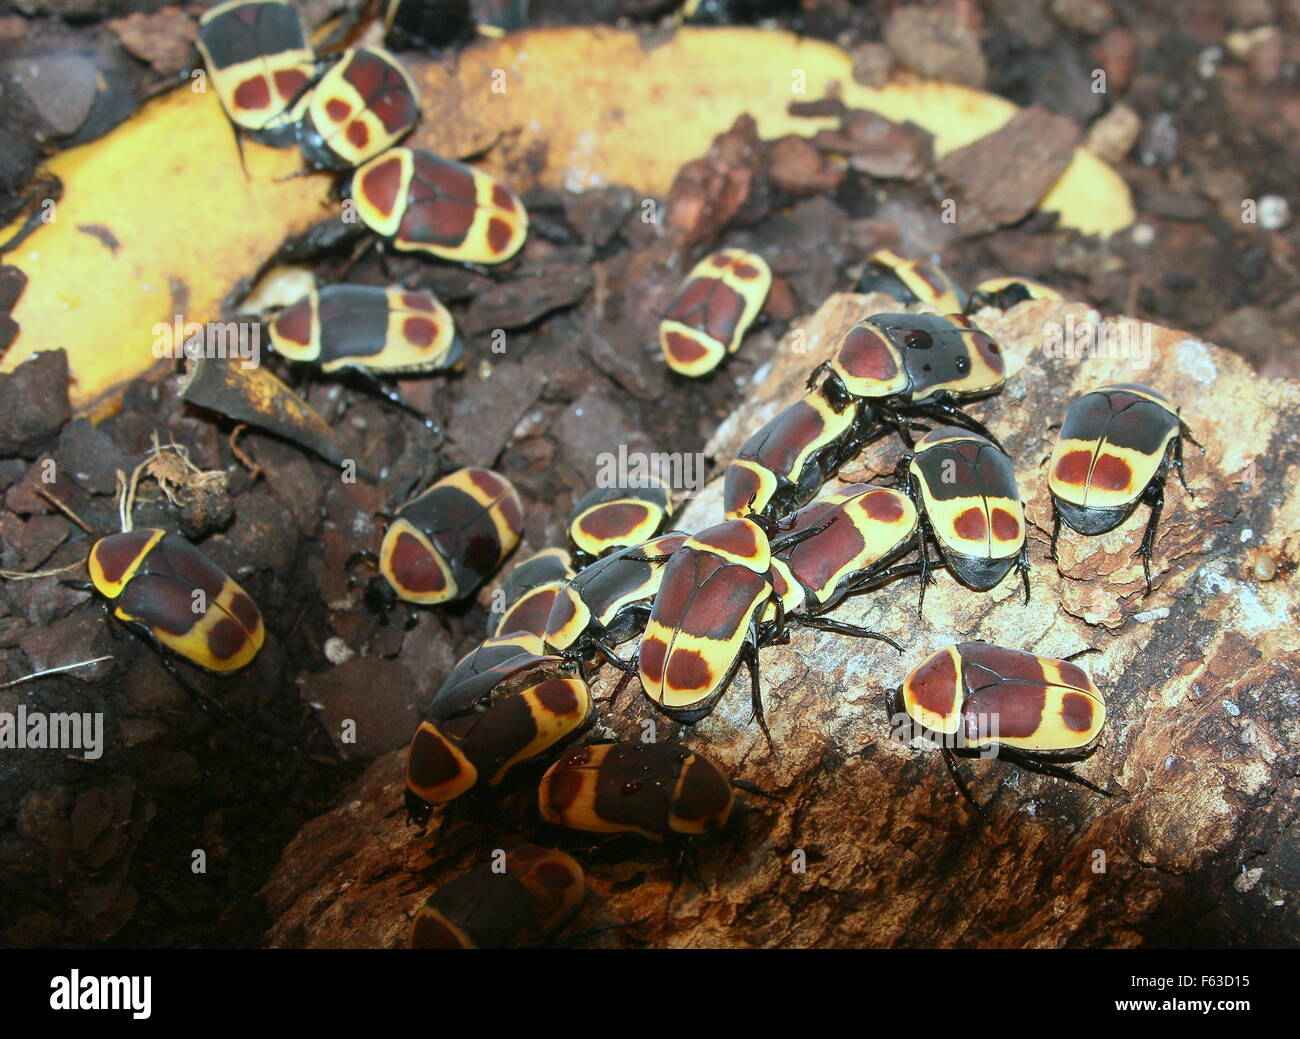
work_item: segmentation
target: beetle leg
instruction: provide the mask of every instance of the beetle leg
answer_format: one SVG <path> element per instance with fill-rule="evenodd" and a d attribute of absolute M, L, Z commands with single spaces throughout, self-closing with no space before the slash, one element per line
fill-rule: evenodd
<path fill-rule="evenodd" d="M 1154 546 L 1157 526 L 1163 509 L 1164 499 L 1163 481 L 1157 477 L 1148 487 L 1142 498 L 1150 507 L 1150 515 L 1139 551 L 1142 558 L 1143 568 L 1146 581 L 1146 595 L 1150 594 L 1152 590 L 1150 563 Z"/>
<path fill-rule="evenodd" d="M 439 439 L 439 448 L 446 440 L 446 434 L 430 417 L 406 402 L 396 390 L 383 382 L 367 369 L 359 367 L 352 369 L 371 391 L 383 397 L 398 408 L 416 418 Z"/>
<path fill-rule="evenodd" d="M 638 665 L 619 656 L 604 643 L 598 641 L 594 643 L 596 650 L 604 659 L 626 675 L 638 671 Z"/>
<path fill-rule="evenodd" d="M 757 796 L 783 804 L 785 803 L 784 799 L 767 791 L 758 785 L 748 781 L 737 779 L 731 780 L 731 786 Z"/>
<path fill-rule="evenodd" d="M 1114 797 L 1114 793 L 1098 786 L 1069 768 L 1015 752 L 1002 746 L 999 754 L 1025 770 L 1054 778 L 1077 783 L 1103 796 Z"/>
<path fill-rule="evenodd" d="M 608 708 L 611 712 L 616 708 L 618 699 L 631 678 L 636 672 L 635 667 L 633 669 L 624 671 L 621 678 L 608 698 Z"/>
<path fill-rule="evenodd" d="M 822 361 L 813 369 L 805 383 L 805 389 L 812 390 L 818 379 L 828 367 L 828 361 Z"/>
<path fill-rule="evenodd" d="M 1027 537 L 1022 547 L 1017 560 L 1017 566 L 1020 571 L 1024 586 L 1024 597 L 1023 601 L 1026 606 L 1030 600 L 1030 570 L 1028 554 L 1028 543 Z"/>
<path fill-rule="evenodd" d="M 192 697 L 205 712 L 210 712 L 209 703 L 215 706 L 219 712 L 228 717 L 229 713 L 221 704 L 209 695 L 200 691 L 181 675 L 179 671 L 164 649 L 160 646 L 155 644 L 152 638 L 146 637 L 145 641 L 155 649 L 164 667 L 178 684 Z"/>
<path fill-rule="evenodd" d="M 779 537 L 772 541 L 770 550 L 774 554 L 796 545 L 822 533 L 830 527 L 833 519 L 815 527 Z"/>
<path fill-rule="evenodd" d="M 875 639 L 886 643 L 901 653 L 903 648 L 889 637 L 873 631 L 864 627 L 828 618 L 811 615 L 802 615 L 795 621 L 800 625 L 830 632 L 856 637 Z"/>
<path fill-rule="evenodd" d="M 961 425 L 986 438 L 1001 450 L 1005 451 L 998 439 L 983 423 L 968 414 L 953 403 L 951 396 L 946 394 L 938 399 L 935 403 L 927 406 L 921 412 L 935 419 L 942 418 Z"/>
<path fill-rule="evenodd" d="M 120 626 L 121 624 L 113 614 L 111 604 L 105 600 L 102 604 L 106 625 L 111 636 L 117 641 L 121 641 L 124 636 Z"/>
<path fill-rule="evenodd" d="M 751 621 L 750 638 L 741 652 L 751 676 L 751 704 L 754 718 L 764 735 L 771 753 L 776 754 L 776 750 L 763 712 L 758 664 L 757 643 L 757 636 L 755 624 Z"/>
<path fill-rule="evenodd" d="M 897 410 L 880 406 L 880 414 L 881 420 L 888 423 L 890 428 L 894 430 L 903 441 L 909 452 L 915 449 L 915 441 L 911 434 L 912 422 L 900 414 Z"/>
<path fill-rule="evenodd" d="M 1102 652 L 1099 648 L 1093 647 L 1087 647 L 1061 659 L 1071 662 L 1085 655 Z"/>
<path fill-rule="evenodd" d="M 1051 499 L 1052 505 L 1053 523 L 1049 554 L 1049 558 L 1054 562 L 1058 562 L 1057 548 L 1062 522 L 1061 515 L 1054 495 Z"/>
<path fill-rule="evenodd" d="M 984 822 L 991 824 L 993 822 L 984 807 L 977 802 L 971 793 L 967 785 L 958 772 L 952 750 L 945 744 L 941 749 L 941 753 L 946 766 L 961 795 L 976 812 Z"/>
<path fill-rule="evenodd" d="M 1174 439 L 1171 446 L 1173 463 L 1185 492 L 1191 497 L 1196 497 L 1185 479 L 1182 446 L 1182 435 Z M 1203 454 L 1205 448 L 1201 447 Z"/>

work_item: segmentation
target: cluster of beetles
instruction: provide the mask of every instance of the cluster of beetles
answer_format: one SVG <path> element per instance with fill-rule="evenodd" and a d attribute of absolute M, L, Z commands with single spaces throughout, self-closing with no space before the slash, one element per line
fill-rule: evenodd
<path fill-rule="evenodd" d="M 962 407 L 998 393 L 1006 377 L 1001 349 L 969 315 L 1057 294 L 1022 277 L 986 281 L 968 299 L 939 268 L 881 251 L 866 265 L 857 287 L 939 313 L 878 313 L 854 324 L 808 377 L 805 394 L 748 438 L 724 473 L 721 521 L 691 534 L 671 529 L 676 502 L 666 485 L 597 488 L 578 502 L 568 520 L 569 546 L 548 548 L 518 563 L 503 580 L 483 642 L 458 662 L 434 695 L 409 747 L 405 796 L 408 815 L 423 828 L 437 807 L 492 791 L 542 766 L 536 804 L 544 824 L 592 834 L 631 834 L 682 849 L 690 838 L 726 827 L 737 788 L 770 797 L 679 742 L 578 742 L 598 717 L 591 676 L 605 664 L 623 673 L 611 702 L 632 682 L 666 718 L 688 725 L 708 716 L 745 666 L 754 720 L 771 743 L 760 693 L 759 653 L 803 626 L 897 645 L 887 636 L 829 616 L 846 598 L 919 575 L 921 609 L 932 569 L 943 568 L 975 592 L 991 589 L 1015 569 L 1030 596 L 1024 508 L 1011 461 L 993 434 Z M 457 262 L 500 263 L 520 249 L 528 217 L 515 193 L 477 169 L 397 144 L 420 111 L 415 83 L 397 60 L 377 47 L 355 47 L 321 71 L 294 8 L 280 0 L 231 0 L 204 15 L 197 42 L 236 131 L 279 146 L 297 142 L 310 169 L 353 170 L 350 191 L 365 224 L 394 247 Z M 949 749 L 995 746 L 1022 766 L 1087 783 L 1056 763 L 1085 755 L 1101 735 L 1107 711 L 1103 695 L 1079 665 L 978 641 L 940 649 L 910 672 L 895 696 L 918 731 L 943 737 L 944 758 L 968 801 Z M 1191 436 L 1172 403 L 1150 387 L 1120 383 L 1096 388 L 1070 405 L 1049 462 L 1053 558 L 1062 523 L 1083 536 L 1109 532 L 1143 503 L 1151 510 L 1140 550 L 1147 579 L 1169 469 L 1182 473 L 1182 440 Z M 87 562 L 91 583 L 123 622 L 171 657 L 223 674 L 245 666 L 263 645 L 263 618 L 247 593 L 182 537 L 156 529 L 133 530 L 125 509 L 122 531 L 97 540 Z M 449 474 L 394 512 L 377 564 L 390 596 L 423 607 L 465 600 L 493 576 L 521 539 L 524 506 L 508 479 L 473 466 Z M 268 323 L 276 351 L 329 372 L 352 368 L 373 376 L 446 369 L 463 355 L 449 312 L 431 294 L 404 289 L 333 284 L 282 309 Z M 489 946 L 542 941 L 558 932 L 583 901 L 586 880 L 572 856 L 528 844 L 441 887 L 417 912 L 410 942 L 416 947 Z M 706 376 L 734 352 L 762 307 L 772 277 L 762 256 L 725 248 L 699 261 L 662 317 L 660 343 L 666 364 L 683 377 Z M 868 443 L 893 434 L 906 448 L 889 485 L 856 483 L 816 496 Z"/>

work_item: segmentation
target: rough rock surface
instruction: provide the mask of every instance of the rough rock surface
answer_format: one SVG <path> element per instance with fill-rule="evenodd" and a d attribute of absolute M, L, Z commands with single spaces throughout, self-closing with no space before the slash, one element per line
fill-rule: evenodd
<path fill-rule="evenodd" d="M 394 946 L 404 943 L 414 909 L 433 887 L 498 849 L 532 839 L 564 847 L 583 861 L 592 890 L 575 930 L 629 924 L 589 941 L 680 946 L 1089 946 L 1275 944 L 1293 941 L 1300 902 L 1300 854 L 1296 845 L 1298 712 L 1293 574 L 1300 518 L 1300 385 L 1260 379 L 1236 356 L 1175 331 L 1112 320 L 1151 348 L 1149 368 L 1124 359 L 1062 358 L 1044 350 L 1053 333 L 1099 319 L 1080 304 L 1027 303 L 1004 316 L 988 310 L 978 320 L 1006 349 L 1011 376 L 1001 397 L 974 406 L 1013 454 L 1031 524 L 1033 600 L 1025 607 L 1011 578 L 988 594 L 973 593 L 941 573 L 918 621 L 914 578 L 846 604 L 835 615 L 895 636 L 905 649 L 901 657 L 879 644 L 806 630 L 762 654 L 765 703 L 778 753 L 770 754 L 750 715 L 744 679 L 684 739 L 737 775 L 782 796 L 780 805 L 745 796 L 726 837 L 700 846 L 699 866 L 707 891 L 686 882 L 665 911 L 671 875 L 665 849 L 634 840 L 587 841 L 541 827 L 528 784 L 493 805 L 465 806 L 439 840 L 406 827 L 401 806 L 403 751 L 378 759 L 335 810 L 304 827 L 264 890 L 273 946 Z M 994 760 L 958 764 L 994 821 L 984 825 L 961 800 L 933 749 L 891 741 L 884 695 L 930 652 L 954 641 L 977 638 L 1051 655 L 1098 647 L 1085 661 L 1108 700 L 1105 740 L 1076 770 L 1114 797 Z M 1175 400 L 1207 453 L 1187 452 L 1192 499 L 1172 480 L 1153 567 L 1155 590 L 1144 598 L 1140 565 L 1133 559 L 1147 510 L 1103 538 L 1062 537 L 1060 571 L 1046 557 L 1050 521 L 1042 464 L 1070 398 L 1114 380 L 1148 382 Z M 710 448 L 720 470 L 745 437 L 799 392 L 803 377 L 854 319 L 895 306 L 878 297 L 837 295 L 788 333 L 770 369 L 757 372 L 751 398 L 718 431 Z M 631 738 L 651 719 L 664 739 L 673 728 L 641 699 L 627 694 L 601 731 Z M 884 440 L 841 475 L 853 478 L 891 471 L 901 447 Z M 720 483 L 715 480 L 679 521 L 690 530 L 716 519 Z"/>

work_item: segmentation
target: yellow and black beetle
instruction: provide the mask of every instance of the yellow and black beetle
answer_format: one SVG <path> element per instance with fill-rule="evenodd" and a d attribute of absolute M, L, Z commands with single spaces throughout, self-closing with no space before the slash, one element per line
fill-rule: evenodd
<path fill-rule="evenodd" d="M 545 654 L 540 639 L 517 631 L 511 635 L 490 638 L 461 660 L 436 693 L 409 747 L 405 799 L 409 817 L 421 826 L 427 822 L 433 806 L 453 801 L 477 787 L 497 788 L 514 768 L 569 740 L 589 726 L 593 718 L 593 704 L 586 682 L 560 657 Z"/>
<path fill-rule="evenodd" d="M 460 361 L 464 350 L 449 312 L 432 294 L 423 291 L 350 284 L 335 284 L 313 291 L 279 312 L 268 326 L 269 337 L 276 352 L 293 361 L 314 364 L 327 374 L 344 369 L 359 369 L 371 374 L 418 373 L 454 368 Z"/>
<path fill-rule="evenodd" d="M 466 598 L 493 573 L 520 541 L 523 519 L 522 504 L 513 486 L 500 474 L 472 466 L 454 472 L 399 509 L 382 542 L 378 568 L 397 596 L 405 601 L 427 606 Z"/>
<path fill-rule="evenodd" d="M 516 193 L 482 171 L 424 150 L 401 147 L 388 150 L 359 168 L 352 179 L 351 193 L 362 222 L 400 251 L 428 253 L 448 261 L 498 265 L 518 253 L 528 233 L 528 216 Z"/>
<path fill-rule="evenodd" d="M 502 870 L 489 863 L 467 871 L 436 890 L 416 912 L 410 939 L 412 949 L 501 948 L 543 940 L 556 932 L 579 910 L 587 892 L 582 869 L 573 858 L 561 851 L 525 844 L 506 854 Z"/>
<path fill-rule="evenodd" d="M 862 294 L 877 292 L 887 294 L 904 305 L 928 304 L 947 314 L 963 310 L 962 292 L 956 282 L 939 267 L 926 261 L 910 260 L 888 249 L 878 251 L 870 257 L 859 278 L 856 291 Z"/>
<path fill-rule="evenodd" d="M 1110 794 L 1067 769 L 1052 763 L 1051 759 L 1076 759 L 1087 754 L 1101 735 L 1106 716 L 1105 699 L 1088 674 L 1070 658 L 1056 659 L 976 641 L 949 646 L 932 654 L 909 674 L 899 693 L 902 707 L 913 725 L 940 738 L 945 762 L 965 799 L 984 815 L 955 770 L 952 749 L 978 750 L 995 747 L 1009 759 L 1030 770 L 1079 783 L 1106 796 Z"/>
<path fill-rule="evenodd" d="M 1005 381 L 1005 362 L 998 344 L 965 316 L 955 313 L 950 315 L 892 313 L 875 315 L 856 323 L 842 336 L 831 358 L 815 367 L 806 384 L 810 390 L 825 373 L 822 391 L 837 410 L 856 400 L 865 404 L 855 430 L 848 434 L 856 449 L 894 429 L 911 448 L 910 418 L 918 415 L 948 424 L 958 423 L 998 443 L 995 437 L 979 422 L 960 409 L 959 404 L 998 393 Z M 883 429 L 873 428 L 879 423 L 887 424 Z"/>
<path fill-rule="evenodd" d="M 955 426 L 941 426 L 925 434 L 917 443 L 915 455 L 902 460 L 899 469 L 908 492 L 921 509 L 925 531 L 934 538 L 950 572 L 969 587 L 983 592 L 996 586 L 1014 566 L 1021 572 L 1026 603 L 1029 597 L 1029 573 L 1024 509 L 1010 457 L 987 438 Z"/>
<path fill-rule="evenodd" d="M 95 541 L 86 563 L 94 589 L 107 600 L 114 617 L 158 646 L 210 672 L 227 673 L 246 666 L 262 647 L 266 635 L 261 613 L 247 592 L 184 538 L 160 529 L 142 528 L 109 535 Z"/>
<path fill-rule="evenodd" d="M 576 503 L 568 519 L 568 529 L 575 562 L 580 569 L 609 553 L 645 542 L 658 534 L 672 517 L 673 505 L 671 491 L 666 485 L 648 481 L 644 486 L 595 488 Z"/>
<path fill-rule="evenodd" d="M 200 20 L 196 45 L 203 58 L 219 100 L 235 128 L 268 145 L 283 146 L 295 142 L 298 123 L 308 103 L 307 88 L 315 73 L 316 59 L 306 37 L 297 8 L 282 0 L 229 0 L 206 11 Z"/>
<path fill-rule="evenodd" d="M 708 255 L 694 267 L 662 318 L 660 325 L 660 342 L 665 360 L 671 370 L 685 376 L 700 377 L 713 372 L 728 354 L 736 352 L 746 331 L 761 310 L 771 285 L 771 271 L 761 256 L 739 249 L 724 249 Z"/>
<path fill-rule="evenodd" d="M 1139 384 L 1112 384 L 1087 393 L 1070 406 L 1050 459 L 1048 485 L 1052 500 L 1054 520 L 1051 548 L 1054 559 L 1062 521 L 1080 534 L 1097 535 L 1119 527 L 1141 502 L 1151 507 L 1140 550 L 1148 594 L 1151 589 L 1150 561 L 1164 500 L 1164 487 L 1171 464 L 1190 495 L 1183 471 L 1182 439 L 1197 443 L 1171 403 L 1157 391 Z"/>
<path fill-rule="evenodd" d="M 391 148 L 414 127 L 421 111 L 416 83 L 400 60 L 380 47 L 364 46 L 347 51 L 315 84 L 297 131 L 300 149 L 310 170 L 344 170 L 357 167 Z"/>

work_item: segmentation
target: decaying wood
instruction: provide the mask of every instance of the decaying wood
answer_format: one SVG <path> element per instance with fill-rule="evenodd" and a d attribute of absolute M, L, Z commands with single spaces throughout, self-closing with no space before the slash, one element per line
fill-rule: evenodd
<path fill-rule="evenodd" d="M 434 886 L 497 849 L 531 839 L 564 847 L 584 862 L 592 892 L 575 928 L 634 924 L 594 940 L 677 946 L 1111 946 L 1290 942 L 1297 930 L 1300 860 L 1296 845 L 1298 708 L 1292 567 L 1300 524 L 1300 386 L 1258 379 L 1238 357 L 1177 332 L 1115 320 L 1105 327 L 1149 337 L 1150 367 L 1122 359 L 1054 357 L 1094 315 L 1078 304 L 1032 303 L 979 318 L 1009 355 L 1011 377 L 1002 396 L 971 409 L 995 430 L 1013 455 L 1032 526 L 1033 597 L 1025 607 L 1013 578 L 981 596 L 940 575 L 918 620 L 915 579 L 851 602 L 835 615 L 897 637 L 902 656 L 879 644 L 806 630 L 762 655 L 765 702 L 778 753 L 771 754 L 750 717 L 745 679 L 685 738 L 737 775 L 782 796 L 783 806 L 748 798 L 727 836 L 701 847 L 700 868 L 707 890 L 686 883 L 665 913 L 670 873 L 664 849 L 629 839 L 590 843 L 541 828 L 527 787 L 491 806 L 465 808 L 440 840 L 407 827 L 401 805 L 403 751 L 378 760 L 336 809 L 305 827 L 264 889 L 274 946 L 396 946 L 405 942 L 412 912 Z M 1057 656 L 1092 645 L 1102 652 L 1084 659 L 1107 697 L 1109 716 L 1103 743 L 1076 768 L 1113 798 L 995 760 L 959 764 L 993 823 L 984 825 L 962 801 L 933 749 L 891 741 L 885 697 L 920 660 L 943 644 L 977 638 Z M 1186 455 L 1192 499 L 1172 480 L 1155 558 L 1155 591 L 1145 598 L 1137 549 L 1147 510 L 1104 538 L 1062 537 L 1060 571 L 1045 557 L 1050 524 L 1042 464 L 1069 399 L 1113 380 L 1150 383 L 1174 399 L 1206 451 Z M 799 393 L 803 377 L 854 319 L 895 306 L 878 297 L 839 295 L 791 332 L 747 403 L 722 426 L 710 448 L 721 469 L 747 435 Z M 664 737 L 673 727 L 629 694 L 601 731 L 631 738 L 651 719 Z M 890 472 L 901 447 L 882 441 L 843 476 Z M 680 524 L 690 530 L 718 517 L 718 481 L 691 504 Z"/>

